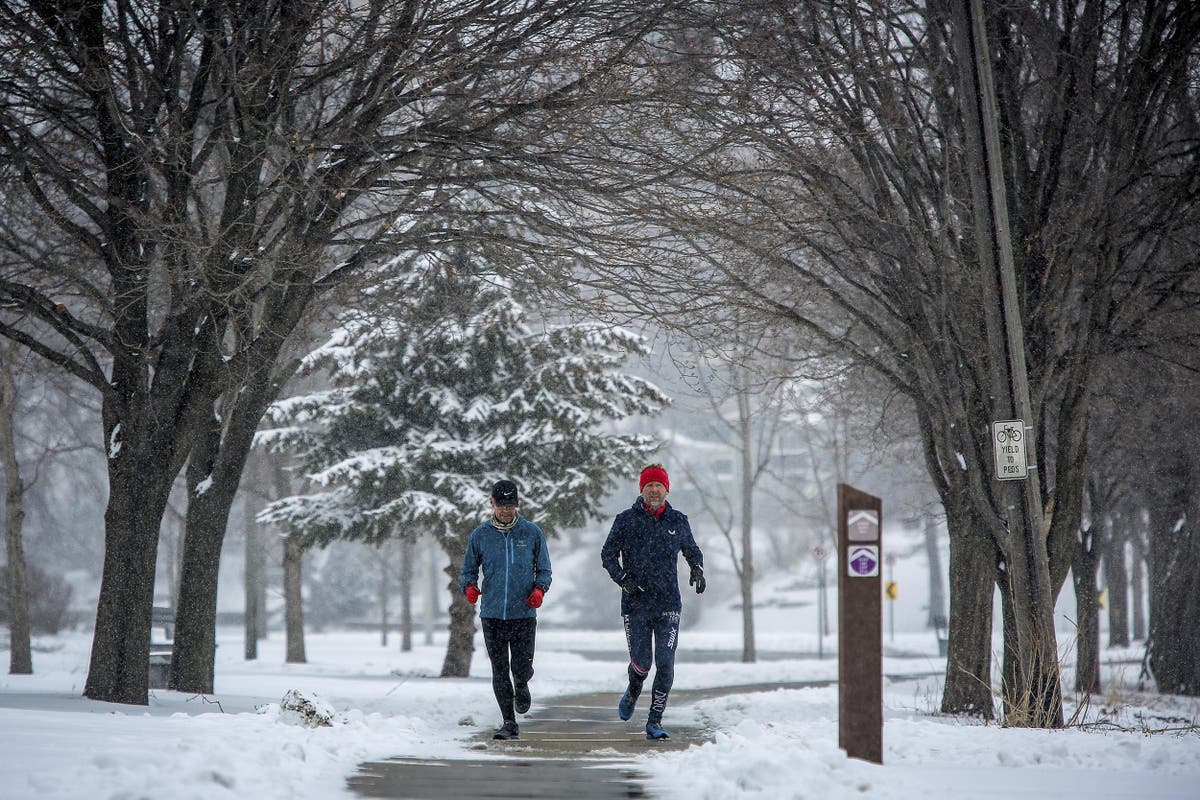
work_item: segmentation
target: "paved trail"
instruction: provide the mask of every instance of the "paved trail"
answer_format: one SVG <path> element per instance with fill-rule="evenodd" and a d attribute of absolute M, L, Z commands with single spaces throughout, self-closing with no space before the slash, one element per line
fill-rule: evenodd
<path fill-rule="evenodd" d="M 361 764 L 358 773 L 347 781 L 350 789 L 361 796 L 402 800 L 442 800 L 446 798 L 569 798 L 573 800 L 599 800 L 650 796 L 632 760 L 643 753 L 682 749 L 710 740 L 710 730 L 674 724 L 667 720 L 670 740 L 649 741 L 644 738 L 645 714 L 641 708 L 628 723 L 618 720 L 615 707 L 620 695 L 611 692 L 555 698 L 520 718 L 520 739 L 507 742 L 492 740 L 490 728 L 471 739 L 470 750 L 488 753 L 488 759 L 439 760 L 398 758 Z M 671 697 L 673 707 L 727 694 L 828 685 L 830 680 L 801 683 L 741 685 L 700 690 L 673 690 Z"/>

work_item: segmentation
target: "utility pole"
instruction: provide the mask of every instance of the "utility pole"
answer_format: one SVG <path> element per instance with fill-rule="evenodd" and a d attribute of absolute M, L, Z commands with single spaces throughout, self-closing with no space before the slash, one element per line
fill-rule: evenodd
<path fill-rule="evenodd" d="M 1009 531 L 1019 531 L 1020 541 L 1013 541 L 1006 557 L 1011 561 L 1021 560 L 1019 571 L 1010 569 L 1015 603 L 1031 610 L 1026 620 L 1034 629 L 1017 631 L 1022 686 L 1008 688 L 1017 693 L 1016 702 L 1029 705 L 1038 726 L 1062 726 L 1061 692 L 1053 632 L 1053 596 L 1046 552 L 1046 535 L 1034 438 L 1035 418 L 1031 404 L 1010 228 L 994 84 L 982 0 L 956 0 L 951 4 L 956 48 L 961 66 L 960 90 L 968 145 L 968 171 L 970 176 L 980 262 L 983 269 L 984 316 L 993 353 L 1004 351 L 1007 363 L 993 365 L 995 411 L 1005 415 L 1012 411 L 1025 423 L 1025 447 L 1032 479 L 1021 480 L 1019 510 L 1011 488 L 998 487 L 995 494 L 1009 510 Z M 993 285 L 999 284 L 1000 323 L 996 308 Z"/>

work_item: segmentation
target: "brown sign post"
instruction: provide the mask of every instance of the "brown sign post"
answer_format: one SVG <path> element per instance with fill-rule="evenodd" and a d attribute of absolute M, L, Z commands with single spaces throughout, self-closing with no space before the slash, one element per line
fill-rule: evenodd
<path fill-rule="evenodd" d="M 882 614 L 880 573 L 881 554 L 881 500 L 845 484 L 838 484 L 838 539 L 839 745 L 849 757 L 882 764 Z"/>

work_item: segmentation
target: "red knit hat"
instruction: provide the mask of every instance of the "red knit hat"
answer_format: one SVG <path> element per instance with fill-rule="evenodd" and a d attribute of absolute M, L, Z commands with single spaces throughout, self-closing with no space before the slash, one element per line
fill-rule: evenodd
<path fill-rule="evenodd" d="M 665 469 L 660 465 L 650 465 L 641 471 L 639 483 L 639 491 L 643 490 L 646 484 L 652 482 L 659 482 L 670 492 L 670 487 L 668 475 Z"/>

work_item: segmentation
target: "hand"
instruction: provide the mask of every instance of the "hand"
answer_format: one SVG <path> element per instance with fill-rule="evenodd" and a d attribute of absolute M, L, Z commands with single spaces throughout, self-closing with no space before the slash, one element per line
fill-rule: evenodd
<path fill-rule="evenodd" d="M 689 580 L 689 585 L 694 585 L 697 594 L 701 594 L 705 591 L 706 585 L 706 580 L 703 574 L 703 569 L 701 565 L 693 565 L 691 569 Z"/>
<path fill-rule="evenodd" d="M 475 604 L 481 595 L 481 592 L 475 584 L 469 584 L 465 590 L 466 597 L 469 603 L 473 605 Z"/>
<path fill-rule="evenodd" d="M 528 606 L 535 609 L 540 607 L 543 601 L 544 591 L 540 586 L 535 586 L 526 601 Z"/>
<path fill-rule="evenodd" d="M 631 575 L 627 575 L 621 580 L 620 584 L 621 588 L 627 593 L 632 596 L 640 593 L 644 590 Z"/>

